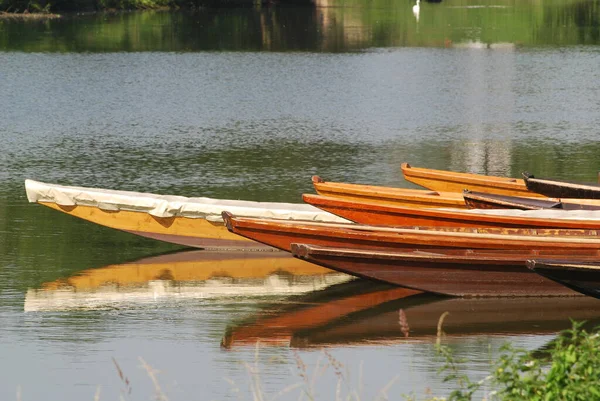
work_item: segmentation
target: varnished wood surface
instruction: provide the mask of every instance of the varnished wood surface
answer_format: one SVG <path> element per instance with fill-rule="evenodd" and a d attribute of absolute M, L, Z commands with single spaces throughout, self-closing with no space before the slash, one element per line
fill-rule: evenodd
<path fill-rule="evenodd" d="M 337 197 L 350 200 L 365 200 L 376 203 L 403 206 L 422 208 L 441 207 L 462 208 L 466 208 L 464 200 L 460 194 L 455 192 L 441 192 L 426 190 L 385 187 L 379 186 L 355 184 L 332 182 L 327 182 L 317 176 L 312 177 L 313 186 L 318 194 L 333 197 Z"/>
<path fill-rule="evenodd" d="M 461 210 L 441 209 L 420 209 L 371 203 L 363 201 L 349 201 L 342 199 L 309 194 L 303 194 L 303 200 L 312 205 L 352 221 L 363 224 L 389 226 L 426 226 L 465 227 L 547 228 L 568 229 L 583 229 L 596 230 L 600 229 L 600 220 L 570 219 L 557 219 L 521 216 L 495 215 L 469 212 Z"/>
<path fill-rule="evenodd" d="M 465 232 L 461 229 L 439 230 L 427 230 L 423 229 L 341 225 L 305 222 L 297 222 L 269 219 L 259 219 L 236 217 L 224 211 L 224 217 L 229 231 L 283 250 L 290 251 L 292 243 L 305 243 L 316 245 L 349 248 L 385 250 L 420 249 L 424 250 L 450 248 L 463 249 L 517 250 L 526 254 L 535 255 L 540 251 L 553 252 L 559 255 L 597 255 L 600 248 L 600 237 L 597 231 L 567 230 L 499 230 L 507 234 L 482 233 L 475 231 Z"/>
<path fill-rule="evenodd" d="M 493 253 L 472 251 L 464 255 L 445 254 L 443 250 L 438 253 L 430 252 L 389 252 L 328 247 L 303 244 L 291 244 L 291 252 L 298 258 L 329 268 L 364 278 L 380 281 L 417 290 L 451 296 L 471 296 L 475 297 L 496 296 L 574 296 L 579 294 L 564 286 L 535 274 L 527 268 L 526 263 L 529 257 L 525 254 L 502 252 Z M 598 256 L 590 256 L 586 260 L 596 260 Z"/>
<path fill-rule="evenodd" d="M 402 162 L 401 169 L 406 180 L 424 187 L 435 191 L 456 192 L 461 192 L 466 189 L 469 190 L 508 195 L 536 197 L 545 197 L 528 190 L 523 179 L 490 176 L 467 173 L 463 173 L 441 170 L 414 167 Z"/>

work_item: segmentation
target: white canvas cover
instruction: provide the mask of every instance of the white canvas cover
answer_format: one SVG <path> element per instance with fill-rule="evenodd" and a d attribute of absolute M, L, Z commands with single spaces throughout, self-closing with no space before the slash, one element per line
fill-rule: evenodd
<path fill-rule="evenodd" d="M 307 204 L 301 204 L 215 199 L 203 197 L 189 197 L 104 189 L 84 187 L 66 186 L 45 183 L 27 179 L 24 184 L 29 202 L 51 202 L 63 206 L 73 206 L 77 205 L 97 207 L 102 210 L 117 211 L 122 210 L 144 212 L 156 217 L 171 217 L 178 216 L 190 218 L 201 218 L 216 222 L 222 221 L 221 212 L 228 211 L 237 216 L 286 219 L 295 220 L 306 220 L 343 223 L 347 220 L 334 215 Z"/>

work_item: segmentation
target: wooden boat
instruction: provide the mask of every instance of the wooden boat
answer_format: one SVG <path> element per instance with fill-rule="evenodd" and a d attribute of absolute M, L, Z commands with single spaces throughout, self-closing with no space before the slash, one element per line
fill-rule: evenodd
<path fill-rule="evenodd" d="M 432 268 L 432 270 L 418 272 L 421 277 L 414 276 L 415 288 L 435 288 L 423 280 L 419 284 L 417 280 L 427 276 L 434 280 L 433 266 L 446 274 L 461 268 L 461 258 L 463 269 L 470 264 L 470 274 L 478 275 L 483 271 L 493 271 L 494 267 L 485 265 L 503 264 L 512 273 L 521 263 L 519 273 L 525 273 L 525 260 L 538 257 L 567 259 L 596 260 L 600 255 L 600 235 L 597 231 L 573 230 L 486 229 L 474 229 L 470 232 L 465 229 L 431 230 L 325 223 L 284 221 L 271 219 L 257 219 L 236 217 L 224 211 L 224 219 L 228 228 L 238 234 L 280 249 L 292 252 L 292 244 L 308 244 L 316 246 L 351 249 L 357 251 L 374 250 L 383 252 L 377 262 L 373 261 L 360 265 L 327 264 L 327 267 L 360 277 L 370 278 L 403 285 L 400 279 L 394 279 L 393 274 L 388 274 L 395 266 L 413 269 Z M 473 277 L 468 288 L 461 288 L 461 282 L 449 280 L 446 284 L 456 286 L 451 289 L 445 288 L 439 292 L 466 295 L 466 291 L 473 291 L 468 295 L 484 295 L 512 293 L 512 288 L 504 288 L 498 283 L 491 283 L 491 290 L 484 294 L 485 289 L 474 287 L 479 278 Z M 504 279 L 508 286 L 515 285 L 509 278 L 503 278 L 501 267 L 495 266 L 498 270 L 493 279 Z M 537 291 L 532 283 L 530 289 L 522 288 L 522 295 L 539 294 L 547 289 Z M 385 269 L 376 267 L 386 261 L 389 265 Z M 405 252 L 404 255 L 384 255 L 392 252 Z M 481 281 L 486 280 L 482 274 Z M 552 291 L 560 291 L 555 287 Z M 371 268 L 368 264 L 376 266 Z"/>
<path fill-rule="evenodd" d="M 448 339 L 470 336 L 489 336 L 553 334 L 571 327 L 571 319 L 588 322 L 592 327 L 600 322 L 600 311 L 596 306 L 597 300 L 587 297 L 448 298 L 421 293 L 410 293 L 408 289 L 387 287 L 361 280 L 329 287 L 321 291 L 290 298 L 284 304 L 266 306 L 259 312 L 230 325 L 227 329 L 221 343 L 224 348 L 235 348 L 253 346 L 278 346 L 300 348 L 318 348 L 334 346 L 365 346 L 395 344 L 407 341 L 435 342 L 440 318 L 447 311 L 441 328 Z M 405 330 L 400 327 L 400 310 L 404 314 Z"/>
<path fill-rule="evenodd" d="M 466 207 L 463 197 L 459 193 L 453 192 L 441 192 L 418 189 L 397 188 L 367 185 L 353 184 L 333 182 L 327 182 L 317 176 L 312 177 L 313 186 L 318 194 L 331 197 L 336 197 L 351 200 L 365 200 L 376 203 L 403 206 L 422 208 L 440 207 L 449 208 L 458 208 L 465 209 Z"/>
<path fill-rule="evenodd" d="M 209 299 L 227 297 L 278 296 L 308 293 L 352 280 L 354 277 L 288 256 L 283 252 L 240 252 L 197 250 L 189 250 L 143 258 L 130 262 L 83 270 L 69 276 L 44 283 L 38 288 L 27 290 L 23 310 L 30 311 L 118 308 L 194 299 Z"/>
<path fill-rule="evenodd" d="M 421 227 L 403 228 L 331 223 L 238 217 L 223 211 L 223 217 L 228 229 L 232 232 L 285 251 L 291 252 L 291 243 L 306 243 L 322 246 L 390 251 L 399 250 L 430 250 L 434 252 L 443 252 L 464 254 L 465 249 L 514 250 L 530 255 L 537 255 L 542 251 L 547 255 L 578 255 L 582 257 L 587 255 L 598 256 L 600 248 L 600 232 L 593 230 L 524 229 L 488 228 L 449 228 L 429 229 Z"/>
<path fill-rule="evenodd" d="M 532 174 L 525 172 L 523 175 L 526 187 L 532 192 L 538 193 L 544 196 L 561 198 L 600 199 L 600 185 L 584 184 L 556 180 L 535 178 Z"/>
<path fill-rule="evenodd" d="M 600 229 L 600 211 L 588 210 L 573 210 L 569 211 L 548 209 L 538 210 L 495 209 L 491 210 L 478 209 L 464 210 L 442 209 L 421 209 L 372 203 L 364 201 L 353 201 L 310 194 L 303 194 L 303 200 L 307 203 L 344 218 L 362 224 L 389 226 L 461 227 L 492 227 L 525 228 L 585 229 L 594 230 Z"/>
<path fill-rule="evenodd" d="M 201 248 L 252 249 L 267 249 L 263 246 L 231 234 L 224 227 L 220 211 L 227 209 L 246 216 L 341 222 L 345 220 L 308 205 L 297 204 L 214 199 L 202 197 L 190 198 L 186 197 L 82 187 L 63 186 L 54 184 L 48 184 L 26 179 L 25 184 L 28 200 L 85 220 L 101 225 L 146 237 L 182 245 Z"/>
<path fill-rule="evenodd" d="M 475 191 L 505 195 L 533 197 L 544 197 L 544 196 L 528 190 L 523 179 L 490 176 L 467 173 L 461 173 L 442 170 L 412 167 L 407 163 L 402 163 L 401 169 L 406 180 L 424 187 L 435 191 L 454 192 L 462 193 L 464 189 Z"/>
<path fill-rule="evenodd" d="M 491 194 L 484 193 L 465 190 L 463 193 L 464 200 L 467 207 L 475 209 L 508 209 L 531 210 L 551 209 L 570 210 L 600 210 L 600 203 L 576 203 L 577 199 L 566 201 L 555 198 L 549 198 L 545 199 L 539 198 L 513 197 L 515 196 Z"/>
<path fill-rule="evenodd" d="M 564 261 L 558 260 L 529 260 L 527 264 L 530 269 L 542 276 L 555 281 L 568 288 L 586 295 L 596 298 L 600 298 L 600 262 L 596 261 L 592 262 L 583 262 L 575 260 Z"/>
<path fill-rule="evenodd" d="M 527 267 L 526 262 L 530 257 L 523 253 L 512 253 L 504 251 L 486 252 L 471 250 L 460 255 L 444 253 L 444 249 L 434 252 L 415 251 L 409 252 L 368 250 L 326 247 L 303 244 L 291 244 L 292 254 L 299 258 L 331 269 L 360 277 L 427 292 L 443 295 L 464 297 L 507 296 L 573 296 L 577 293 L 559 284 L 532 273 Z M 597 259 L 597 256 L 590 256 L 587 260 Z"/>

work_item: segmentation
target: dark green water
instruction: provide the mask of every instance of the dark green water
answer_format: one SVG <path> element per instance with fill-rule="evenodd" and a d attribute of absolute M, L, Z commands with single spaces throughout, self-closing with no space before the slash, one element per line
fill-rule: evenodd
<path fill-rule="evenodd" d="M 299 202 L 302 192 L 312 192 L 310 176 L 317 173 L 328 180 L 408 187 L 398 168 L 403 160 L 417 166 L 516 176 L 525 170 L 545 176 L 595 182 L 600 168 L 600 66 L 599 1 L 544 1 L 528 3 L 502 1 L 421 3 L 418 21 L 412 11 L 413 2 L 336 2 L 309 8 L 284 8 L 208 10 L 192 14 L 153 12 L 73 16 L 47 21 L 0 21 L 0 398 L 77 400 L 93 398 L 100 385 L 100 400 L 154 398 L 154 387 L 138 357 L 160 370 L 159 383 L 170 400 L 209 399 L 252 399 L 250 365 L 257 361 L 264 392 L 271 396 L 302 379 L 295 368 L 299 356 L 311 371 L 327 361 L 322 345 L 348 369 L 347 385 L 352 389 L 365 388 L 360 399 L 373 399 L 389 381 L 400 375 L 388 393 L 393 400 L 408 392 L 446 394 L 450 387 L 435 374 L 440 364 L 433 350 L 435 327 L 429 319 L 452 308 L 447 338 L 470 363 L 466 367 L 477 379 L 485 376 L 498 347 L 507 339 L 532 349 L 547 343 L 558 329 L 569 326 L 567 317 L 596 318 L 596 300 L 581 300 L 581 305 L 545 300 L 488 304 L 472 300 L 454 304 L 423 298 L 362 304 L 354 298 L 356 287 L 339 284 L 316 294 L 307 289 L 312 279 L 285 281 L 283 287 L 260 281 L 193 282 L 156 280 L 131 286 L 115 283 L 95 290 L 66 291 L 48 299 L 48 283 L 107 272 L 111 267 L 180 248 L 105 229 L 26 202 L 23 183 L 26 178 L 73 185 L 220 198 Z M 316 382 L 317 399 L 334 399 L 336 374 L 330 369 Z M 245 332 L 240 327 L 256 328 L 254 340 L 224 350 L 220 344 L 227 333 Z M 406 340 L 397 326 L 399 309 L 406 310 L 415 335 Z M 272 295 L 243 293 L 253 286 L 266 288 Z M 279 398 L 298 399 L 302 385 Z M 113 357 L 131 384 L 120 379 Z M 265 346 L 255 355 L 256 339 Z M 289 296 L 272 288 L 287 288 Z"/>

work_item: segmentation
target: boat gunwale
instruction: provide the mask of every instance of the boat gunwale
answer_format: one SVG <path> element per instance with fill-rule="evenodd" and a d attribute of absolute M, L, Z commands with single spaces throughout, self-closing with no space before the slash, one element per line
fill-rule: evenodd
<path fill-rule="evenodd" d="M 473 173 L 455 172 L 433 169 L 414 167 L 407 163 L 402 163 L 401 168 L 402 172 L 406 179 L 410 181 L 409 177 L 413 177 L 429 179 L 435 179 L 439 181 L 443 181 L 457 183 L 470 183 L 492 187 L 509 189 L 526 190 L 526 188 L 524 180 L 515 178 L 491 176 Z"/>
<path fill-rule="evenodd" d="M 465 255 L 458 254 L 454 255 L 435 252 L 429 252 L 417 250 L 409 251 L 386 251 L 366 249 L 360 250 L 348 248 L 323 246 L 306 243 L 291 243 L 291 251 L 294 256 L 316 255 L 343 258 L 349 257 L 355 259 L 399 260 L 408 261 L 429 261 L 433 263 L 443 262 L 459 264 L 480 263 L 499 264 L 508 263 L 518 263 L 525 266 L 527 261 L 532 259 L 530 255 L 511 255 L 506 253 L 506 251 L 499 250 L 496 254 L 487 254 L 476 249 L 465 249 Z M 597 260 L 598 256 L 587 255 L 576 260 L 584 263 Z M 573 256 L 569 256 L 569 260 L 573 260 Z"/>
<path fill-rule="evenodd" d="M 376 198 L 381 198 L 398 202 L 409 201 L 427 203 L 441 203 L 446 204 L 450 207 L 465 207 L 463 198 L 459 193 L 453 192 L 447 192 L 422 189 L 387 187 L 371 185 L 333 182 L 325 181 L 317 175 L 312 177 L 313 186 L 318 194 L 325 194 L 328 196 L 335 196 L 331 194 L 339 194 L 343 196 L 359 197 L 367 199 Z"/>

